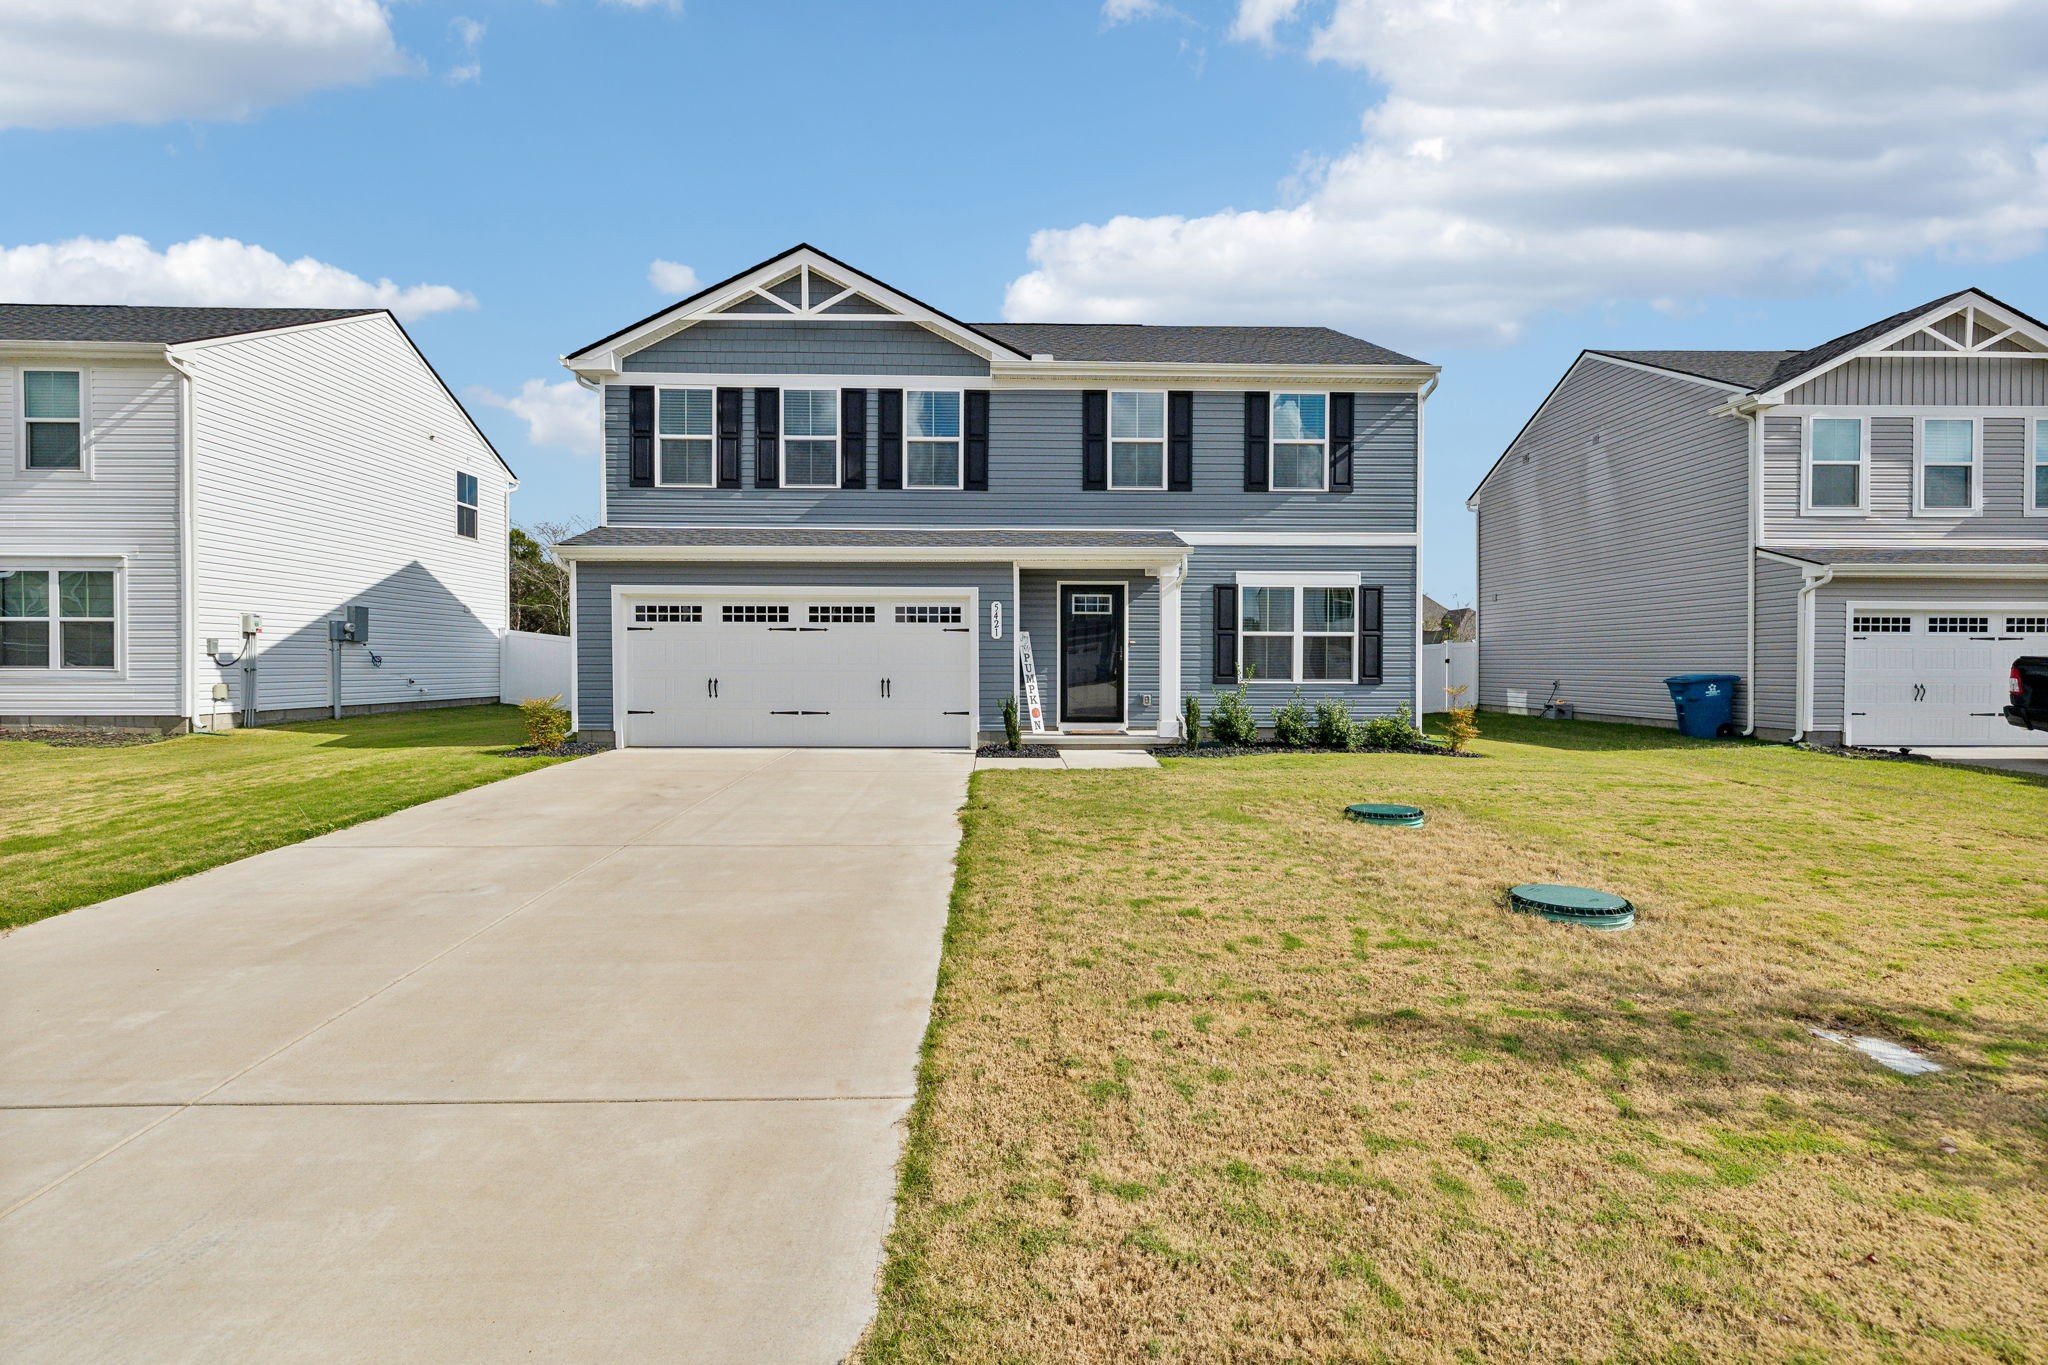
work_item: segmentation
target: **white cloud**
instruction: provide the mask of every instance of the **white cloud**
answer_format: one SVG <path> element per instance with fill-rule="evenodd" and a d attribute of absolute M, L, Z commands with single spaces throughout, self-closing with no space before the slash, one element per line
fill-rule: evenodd
<path fill-rule="evenodd" d="M 1309 45 L 1312 58 L 1362 70 L 1385 89 L 1353 147 L 1305 173 L 1302 197 L 1279 207 L 1109 221 L 1035 233 L 1029 251 L 1036 268 L 1011 284 L 1004 311 L 1011 319 L 1324 321 L 1410 347 L 1511 339 L 1532 315 L 1606 301 L 1654 301 L 1668 310 L 1710 295 L 1788 293 L 1880 275 L 1911 257 L 2000 258 L 2037 248 L 2048 228 L 2048 6 L 2033 0 L 1875 0 L 1847 11 L 1837 0 L 1337 0 Z M 1243 0 L 1237 22 L 1251 38 L 1270 33 L 1279 0 Z"/>
<path fill-rule="evenodd" d="M 1101 13 L 1105 23 L 1112 25 L 1165 16 L 1173 11 L 1158 0 L 1102 0 Z"/>
<path fill-rule="evenodd" d="M 476 83 L 481 80 L 480 45 L 487 28 L 484 24 L 466 17 L 457 16 L 449 25 L 454 32 L 461 50 L 462 60 L 445 74 L 444 79 L 448 84 Z"/>
<path fill-rule="evenodd" d="M 376 0 L 24 0 L 9 0 L 0 7 L 0 127 L 52 128 L 134 122 L 148 124 L 180 119 L 234 119 L 319 89 L 361 84 L 414 68 L 392 37 L 387 11 Z"/>
<path fill-rule="evenodd" d="M 1229 34 L 1233 39 L 1271 45 L 1276 27 L 1292 17 L 1300 7 L 1301 0 L 1242 0 Z"/>
<path fill-rule="evenodd" d="M 158 251 L 140 236 L 126 235 L 111 239 L 77 238 L 57 243 L 0 247 L 0 298 L 20 302 L 243 306 L 384 307 L 405 318 L 477 306 L 472 295 L 445 284 L 400 286 L 387 279 L 367 280 L 342 268 L 306 256 L 289 262 L 264 248 L 232 239 L 201 236 Z"/>
<path fill-rule="evenodd" d="M 658 258 L 651 263 L 647 278 L 652 287 L 662 292 L 681 295 L 692 294 L 700 288 L 700 282 L 694 270 L 688 265 Z"/>
<path fill-rule="evenodd" d="M 530 442 L 538 447 L 563 450 L 579 456 L 597 456 L 601 446 L 600 404 L 597 394 L 583 388 L 574 378 L 552 383 L 539 379 L 526 380 L 516 395 L 507 396 L 485 387 L 472 387 L 467 392 L 474 401 L 509 411 L 527 423 Z"/>

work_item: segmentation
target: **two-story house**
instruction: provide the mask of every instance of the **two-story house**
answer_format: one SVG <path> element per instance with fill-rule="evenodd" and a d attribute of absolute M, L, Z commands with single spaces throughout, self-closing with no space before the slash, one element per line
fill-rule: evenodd
<path fill-rule="evenodd" d="M 0 304 L 0 725 L 63 724 L 181 730 L 429 705 L 498 699 L 499 636 L 508 623 L 507 499 L 514 477 L 391 314 L 378 310 Z M 351 607 L 363 609 L 347 642 L 332 638 Z"/>
<path fill-rule="evenodd" d="M 1291 697 L 1336 698 L 1361 717 L 1416 705 L 1421 408 L 1436 368 L 1325 328 L 964 323 L 808 246 L 798 246 L 577 351 L 563 363 L 604 398 L 603 524 L 563 544 L 575 580 L 575 721 L 582 735 L 626 745 L 963 745 L 1000 734 L 1006 697 L 1029 713 L 1033 682 L 1046 734 L 1176 737 L 1183 695 L 1213 696 L 1244 678 L 1262 719 Z"/>
<path fill-rule="evenodd" d="M 1481 704 L 1493 709 L 1536 710 L 1555 695 L 1588 717 L 1671 724 L 1673 710 L 1662 678 L 1687 671 L 1739 674 L 1735 729 L 1770 738 L 1884 747 L 2048 744 L 1999 717 L 2013 658 L 2048 652 L 2048 327 L 1977 290 L 1963 290 L 1800 351 L 1585 351 L 1565 374 L 1468 500 L 1478 519 Z"/>

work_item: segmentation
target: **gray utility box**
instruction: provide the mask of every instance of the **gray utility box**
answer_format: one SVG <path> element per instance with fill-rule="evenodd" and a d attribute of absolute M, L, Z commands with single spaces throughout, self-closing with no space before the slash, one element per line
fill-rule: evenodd
<path fill-rule="evenodd" d="M 330 621 L 331 636 L 334 640 L 346 643 L 365 644 L 369 638 L 369 612 L 366 606 L 352 605 L 344 608 L 344 618 Z"/>

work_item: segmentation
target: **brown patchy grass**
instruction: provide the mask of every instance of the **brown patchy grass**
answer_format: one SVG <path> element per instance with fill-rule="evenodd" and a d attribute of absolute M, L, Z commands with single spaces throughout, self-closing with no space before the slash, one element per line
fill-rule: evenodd
<path fill-rule="evenodd" d="M 859 1357 L 867 1362 L 1536 1360 L 2021 1361 L 2048 1358 L 2048 784 L 2014 775 L 1842 759 L 1759 745 L 1687 743 L 1655 730 L 1491 719 L 1478 761 L 1378 755 L 1175 761 L 1162 772 L 990 772 L 977 775 L 878 1319 Z M 1502 892 L 1520 880 L 1576 881 L 1623 892 L 1641 907 L 1636 930 L 1604 936 L 1510 915 Z M 1907 1080 L 1806 1033 L 1810 1023 L 1884 1034 L 1923 1047 L 1950 1070 Z M 1360 799 L 1412 799 L 1430 809 L 1425 829 L 1378 829 L 1345 822 L 1341 806 Z"/>

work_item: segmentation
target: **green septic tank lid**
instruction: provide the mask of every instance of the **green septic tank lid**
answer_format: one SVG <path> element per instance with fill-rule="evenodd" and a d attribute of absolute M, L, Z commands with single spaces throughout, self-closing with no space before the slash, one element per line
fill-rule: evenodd
<path fill-rule="evenodd" d="M 1346 807 L 1346 815 L 1352 820 L 1384 825 L 1394 825 L 1415 827 L 1424 824 L 1424 811 L 1419 807 L 1402 804 L 1358 803 Z"/>
<path fill-rule="evenodd" d="M 1512 888 L 1509 894 L 1510 908 L 1518 912 L 1536 914 L 1548 920 L 1599 929 L 1624 929 L 1632 926 L 1635 916 L 1631 902 L 1619 896 L 1589 888 L 1557 884 L 1521 884 Z"/>

